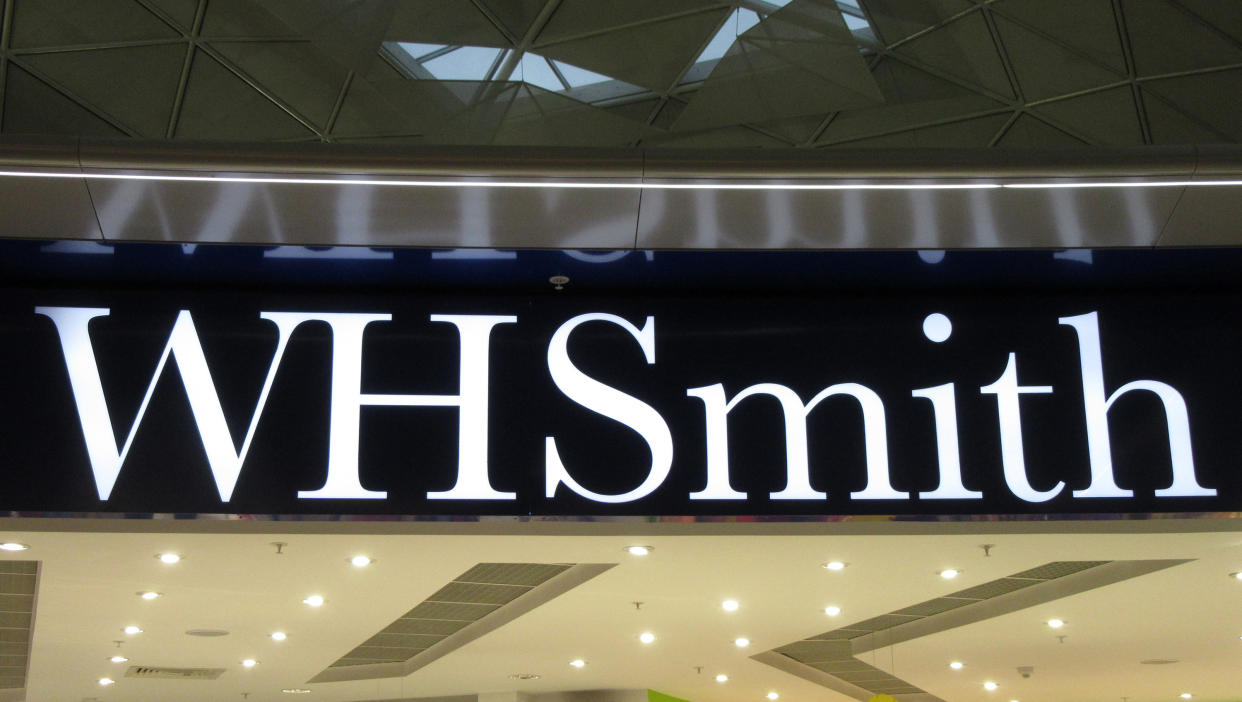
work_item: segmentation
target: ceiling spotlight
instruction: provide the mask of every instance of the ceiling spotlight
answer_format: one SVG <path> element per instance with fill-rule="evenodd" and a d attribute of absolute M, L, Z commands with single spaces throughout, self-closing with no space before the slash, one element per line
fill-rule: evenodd
<path fill-rule="evenodd" d="M 1186 699 L 1190 699 L 1194 696 L 1190 693 L 1181 693 L 1179 698 Z"/>
<path fill-rule="evenodd" d="M 959 575 L 961 571 L 954 569 L 946 569 L 939 572 L 939 576 L 945 579 L 951 579 L 955 578 Z"/>
<path fill-rule="evenodd" d="M 625 550 L 631 555 L 636 556 L 644 556 L 648 555 L 654 549 L 650 546 L 638 545 L 628 546 Z"/>
<path fill-rule="evenodd" d="M 30 547 L 22 543 L 11 542 L 0 543 L 0 550 L 9 551 L 22 551 L 26 550 Z"/>
<path fill-rule="evenodd" d="M 726 611 L 732 612 L 739 610 L 739 603 L 735 600 L 729 599 L 722 602 L 722 608 Z"/>
<path fill-rule="evenodd" d="M 128 635 L 136 635 L 144 632 L 139 626 L 130 625 L 123 628 L 124 633 Z"/>
<path fill-rule="evenodd" d="M 839 561 L 832 561 L 825 563 L 822 567 L 828 570 L 833 571 L 840 571 L 847 567 L 846 563 Z"/>
<path fill-rule="evenodd" d="M 319 595 L 311 595 L 303 600 L 302 602 L 307 605 L 313 607 L 321 607 L 324 603 L 324 598 Z"/>
<path fill-rule="evenodd" d="M 156 592 L 152 591 L 147 591 L 136 593 L 144 600 L 150 601 L 156 599 L 160 597 L 161 593 Z"/>
<path fill-rule="evenodd" d="M 740 637 L 735 639 L 734 643 L 737 647 L 742 648 L 748 647 L 750 644 L 750 640 L 744 637 Z"/>
<path fill-rule="evenodd" d="M 998 684 L 992 681 L 988 681 L 983 684 L 984 688 L 989 691 L 993 691 L 998 688 Z"/>
<path fill-rule="evenodd" d="M 241 661 L 241 665 L 246 668 L 251 668 L 255 667 L 258 663 L 258 661 L 254 659 L 245 659 Z"/>
<path fill-rule="evenodd" d="M 157 554 L 157 558 L 162 562 L 166 564 L 176 564 L 181 560 L 181 556 L 179 554 L 170 552 Z"/>
<path fill-rule="evenodd" d="M 286 640 L 287 636 L 285 632 L 280 631 L 276 631 L 270 635 L 271 639 L 275 641 L 282 641 Z"/>
<path fill-rule="evenodd" d="M 102 686 L 108 686 L 113 684 L 116 682 L 112 679 L 107 677 L 103 677 L 98 680 L 98 684 Z"/>
<path fill-rule="evenodd" d="M 954 670 L 961 670 L 965 665 L 960 661 L 952 661 L 949 665 L 950 668 Z"/>
<path fill-rule="evenodd" d="M 728 676 L 724 674 L 719 674 L 714 677 L 717 683 L 723 683 L 728 681 Z"/>
<path fill-rule="evenodd" d="M 129 659 L 123 656 L 119 655 L 113 655 L 109 660 L 113 663 L 126 663 Z"/>
<path fill-rule="evenodd" d="M 838 616 L 841 612 L 841 608 L 837 606 L 833 605 L 834 606 L 828 606 L 824 609 L 824 613 L 828 616 L 833 617 Z"/>
<path fill-rule="evenodd" d="M 569 664 L 573 667 L 581 669 L 585 667 L 586 661 L 582 659 L 573 659 Z"/>
<path fill-rule="evenodd" d="M 650 632 L 644 632 L 639 636 L 639 640 L 644 644 L 649 644 L 655 641 L 656 638 L 654 634 Z"/>
<path fill-rule="evenodd" d="M 775 700 L 779 699 L 779 694 L 774 691 L 767 693 L 766 697 L 769 700 Z"/>
<path fill-rule="evenodd" d="M 1047 625 L 1052 628 L 1057 629 L 1062 628 L 1065 624 L 1064 620 L 1056 619 L 1051 619 L 1047 621 Z"/>
<path fill-rule="evenodd" d="M 1242 571 L 1238 572 L 1230 573 L 1230 577 L 1232 577 L 1236 579 L 1242 580 Z"/>
<path fill-rule="evenodd" d="M 363 555 L 356 555 L 350 559 L 350 563 L 354 566 L 360 568 L 365 567 L 374 562 L 370 557 Z"/>

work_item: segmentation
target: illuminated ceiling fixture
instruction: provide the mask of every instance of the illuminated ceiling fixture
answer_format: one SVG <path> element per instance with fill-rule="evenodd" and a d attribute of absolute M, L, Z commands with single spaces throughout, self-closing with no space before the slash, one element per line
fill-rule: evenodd
<path fill-rule="evenodd" d="M 325 600 L 322 596 L 318 595 L 311 595 L 303 600 L 302 602 L 307 605 L 313 607 L 319 607 L 323 605 Z"/>
<path fill-rule="evenodd" d="M 139 626 L 130 625 L 123 628 L 124 634 L 131 635 L 135 635 L 143 633 L 143 631 Z"/>
<path fill-rule="evenodd" d="M 731 612 L 739 610 L 739 603 L 735 600 L 730 599 L 722 602 L 722 609 Z"/>
<path fill-rule="evenodd" d="M 154 600 L 160 597 L 161 593 L 156 592 L 152 591 L 147 591 L 136 593 L 144 600 L 149 601 Z"/>
<path fill-rule="evenodd" d="M 254 659 L 245 659 L 241 661 L 241 665 L 246 668 L 251 668 L 255 667 L 258 663 L 258 661 Z"/>
<path fill-rule="evenodd" d="M 161 553 L 156 556 L 160 561 L 166 564 L 177 564 L 182 558 L 179 554 L 171 552 L 164 552 L 166 553 Z"/>
<path fill-rule="evenodd" d="M 287 634 L 281 631 L 277 631 L 270 635 L 271 639 L 278 642 L 283 641 L 287 639 Z"/>
<path fill-rule="evenodd" d="M 356 555 L 350 559 L 350 563 L 354 566 L 360 568 L 368 566 L 374 562 L 370 557 L 363 555 Z"/>
<path fill-rule="evenodd" d="M 1232 577 L 1239 580 L 1242 580 L 1242 572 L 1233 572 L 1235 573 L 1230 573 L 1230 577 Z"/>
<path fill-rule="evenodd" d="M 961 571 L 956 569 L 950 569 L 945 569 L 939 572 L 939 576 L 945 579 L 953 579 L 960 575 Z"/>
<path fill-rule="evenodd" d="M 311 690 L 303 688 L 285 688 L 287 689 L 282 689 L 282 693 L 289 694 L 309 694 Z"/>
<path fill-rule="evenodd" d="M 992 681 L 988 681 L 983 684 L 984 688 L 989 691 L 994 691 L 999 688 L 998 684 Z"/>
<path fill-rule="evenodd" d="M 645 556 L 649 555 L 653 548 L 649 546 L 639 545 L 634 545 L 626 548 L 627 553 L 634 556 Z"/>
<path fill-rule="evenodd" d="M 728 676 L 724 674 L 719 674 L 714 677 L 717 683 L 723 683 L 728 681 Z"/>
<path fill-rule="evenodd" d="M 774 691 L 767 693 L 766 697 L 769 700 L 776 700 L 780 697 L 778 693 Z"/>
<path fill-rule="evenodd" d="M 1180 698 L 1185 699 L 1190 699 L 1194 696 L 1192 694 L 1187 692 L 1188 693 L 1184 693 L 1180 694 Z"/>
<path fill-rule="evenodd" d="M 572 667 L 579 668 L 579 669 L 584 668 L 587 664 L 585 660 L 581 659 L 575 659 L 569 662 Z"/>
<path fill-rule="evenodd" d="M 954 670 L 961 670 L 965 665 L 960 661 L 952 661 L 949 665 L 950 668 Z"/>
<path fill-rule="evenodd" d="M 841 612 L 841 608 L 834 605 L 825 607 L 824 612 L 827 616 L 833 617 L 838 616 Z"/>
<path fill-rule="evenodd" d="M 739 648 L 744 648 L 750 646 L 750 640 L 745 637 L 738 637 L 734 642 L 735 646 Z"/>
<path fill-rule="evenodd" d="M 0 543 L 0 550 L 9 551 L 22 551 L 26 550 L 30 547 L 24 544 L 13 542 Z"/>
<path fill-rule="evenodd" d="M 129 659 L 123 656 L 119 655 L 115 655 L 110 657 L 109 661 L 113 663 L 126 663 Z"/>
<path fill-rule="evenodd" d="M 116 682 L 112 679 L 107 677 L 103 677 L 98 680 L 98 684 L 102 686 L 108 686 L 113 684 Z"/>
<path fill-rule="evenodd" d="M 1062 620 L 1053 618 L 1047 621 L 1047 625 L 1051 628 L 1056 629 L 1062 628 L 1066 623 Z"/>
<path fill-rule="evenodd" d="M 643 632 L 639 637 L 640 642 L 644 644 L 650 644 L 654 642 L 656 638 L 654 634 L 650 632 Z"/>
<path fill-rule="evenodd" d="M 832 571 L 840 571 L 847 567 L 848 564 L 840 561 L 831 561 L 823 564 L 823 568 Z"/>

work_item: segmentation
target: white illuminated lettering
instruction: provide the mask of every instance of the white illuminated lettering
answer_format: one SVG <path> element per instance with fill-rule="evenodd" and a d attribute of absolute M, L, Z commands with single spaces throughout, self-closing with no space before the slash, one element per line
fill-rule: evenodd
<path fill-rule="evenodd" d="M 1114 477 L 1107 413 L 1115 401 L 1128 392 L 1142 390 L 1156 394 L 1163 406 L 1168 434 L 1173 481 L 1170 487 L 1156 491 L 1154 495 L 1174 497 L 1215 496 L 1217 490 L 1204 488 L 1197 482 L 1193 459 L 1187 406 L 1181 394 L 1170 385 L 1152 380 L 1137 380 L 1124 384 L 1106 398 L 1097 312 L 1057 319 L 1060 323 L 1076 329 L 1079 346 L 1088 446 L 1092 479 L 1087 489 L 1073 491 L 1075 497 L 1131 497 L 1134 491 L 1117 487 Z"/>
<path fill-rule="evenodd" d="M 746 495 L 733 489 L 729 481 L 728 436 L 727 416 L 743 399 L 763 393 L 780 401 L 785 420 L 786 466 L 786 488 L 770 494 L 771 500 L 825 499 L 827 493 L 813 489 L 810 483 L 807 432 L 807 416 L 823 400 L 834 395 L 850 395 L 858 401 L 863 412 L 864 438 L 868 482 L 863 490 L 851 493 L 855 499 L 907 499 L 909 494 L 894 490 L 889 479 L 886 424 L 883 404 L 878 395 L 864 386 L 851 383 L 837 384 L 824 389 L 804 405 L 796 392 L 782 384 L 763 383 L 747 387 L 727 402 L 722 384 L 688 389 L 686 394 L 703 400 L 706 414 L 707 484 L 703 490 L 690 494 L 691 499 L 744 499 Z"/>
<path fill-rule="evenodd" d="M 655 318 L 647 317 L 641 330 L 623 318 L 610 314 L 592 313 L 575 316 L 559 327 L 551 339 L 548 349 L 548 369 L 558 389 L 577 404 L 626 425 L 643 437 L 651 451 L 651 464 L 646 478 L 637 488 L 622 494 L 600 494 L 584 488 L 570 476 L 559 455 L 554 437 L 545 437 L 546 458 L 545 495 L 554 498 L 557 487 L 563 484 L 572 491 L 593 501 L 605 503 L 620 503 L 633 501 L 649 495 L 663 483 L 670 471 L 673 457 L 673 445 L 670 431 L 662 416 L 648 404 L 586 375 L 575 366 L 567 354 L 570 334 L 581 324 L 594 321 L 607 322 L 621 327 L 637 340 L 648 364 L 655 364 Z"/>
<path fill-rule="evenodd" d="M 58 332 L 95 482 L 101 500 L 108 499 L 170 355 L 175 360 L 221 501 L 229 502 L 290 336 L 297 324 L 279 315 L 263 314 L 262 318 L 275 322 L 278 330 L 277 345 L 240 450 L 236 449 L 190 313 L 184 310 L 179 313 L 147 388 L 139 409 L 122 447 L 118 449 L 88 328 L 91 319 L 109 316 L 110 310 L 106 308 L 37 307 L 34 312 L 51 318 Z"/>
<path fill-rule="evenodd" d="M 911 393 L 913 397 L 928 399 L 932 404 L 934 425 L 936 433 L 940 482 L 935 491 L 918 493 L 920 497 L 926 499 L 982 499 L 982 492 L 966 489 L 962 482 L 960 462 L 954 383 L 949 383 L 939 386 L 915 390 Z"/>
<path fill-rule="evenodd" d="M 1059 481 L 1055 487 L 1045 491 L 1038 491 L 1030 485 L 1025 466 L 1019 400 L 1021 394 L 1048 394 L 1054 392 L 1051 386 L 1019 386 L 1017 378 L 1016 353 L 1010 353 L 1006 367 L 1000 378 L 992 384 L 979 389 L 982 394 L 995 394 L 997 399 L 1004 477 L 1011 492 L 1024 501 L 1036 503 L 1050 500 L 1062 491 L 1064 483 Z"/>

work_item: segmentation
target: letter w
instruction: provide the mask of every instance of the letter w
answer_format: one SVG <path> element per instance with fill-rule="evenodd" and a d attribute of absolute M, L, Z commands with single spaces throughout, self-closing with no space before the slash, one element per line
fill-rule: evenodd
<path fill-rule="evenodd" d="M 174 357 L 207 458 L 222 501 L 229 502 L 290 335 L 300 320 L 286 319 L 280 313 L 263 313 L 260 318 L 272 320 L 280 331 L 277 346 L 240 451 L 236 449 L 189 310 L 180 311 L 124 444 L 119 450 L 103 391 L 98 365 L 88 331 L 89 322 L 94 318 L 109 316 L 108 308 L 35 307 L 35 312 L 50 318 L 57 328 L 73 393 L 100 499 L 108 499 L 170 355 Z"/>

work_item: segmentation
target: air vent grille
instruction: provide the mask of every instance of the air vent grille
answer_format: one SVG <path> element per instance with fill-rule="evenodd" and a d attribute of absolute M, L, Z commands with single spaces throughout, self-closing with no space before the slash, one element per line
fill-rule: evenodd
<path fill-rule="evenodd" d="M 441 588 L 426 600 L 336 661 L 329 667 L 341 667 L 406 661 L 438 643 L 445 638 L 494 612 L 571 567 L 566 564 L 510 563 L 478 563 Z"/>
<path fill-rule="evenodd" d="M 31 640 L 31 626 L 36 605 L 39 565 L 38 561 L 0 561 L 0 689 L 7 690 L 25 688 Z"/>
<path fill-rule="evenodd" d="M 192 680 L 217 680 L 226 670 L 222 668 L 185 668 L 142 666 L 130 666 L 125 673 L 125 677 L 130 678 L 165 679 Z"/>
<path fill-rule="evenodd" d="M 1064 562 L 1054 562 L 1032 569 L 1011 575 L 1010 578 L 1023 578 L 1045 580 L 1055 579 L 1110 562 L 1108 561 L 1068 561 Z"/>

